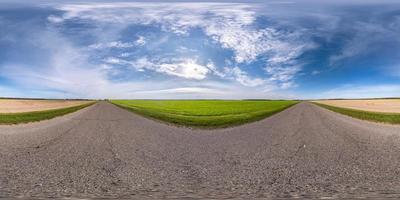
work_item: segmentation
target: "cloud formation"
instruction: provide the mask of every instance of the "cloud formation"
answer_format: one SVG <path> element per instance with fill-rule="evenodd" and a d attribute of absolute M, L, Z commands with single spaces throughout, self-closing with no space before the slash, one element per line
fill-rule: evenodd
<path fill-rule="evenodd" d="M 318 99 L 325 98 L 347 98 L 351 99 L 356 98 L 376 98 L 399 97 L 395 94 L 400 94 L 400 85 L 394 84 L 379 84 L 377 85 L 345 85 L 329 90 L 317 95 L 312 95 L 308 98 Z"/>
<path fill-rule="evenodd" d="M 378 96 L 384 95 L 379 90 L 386 91 L 385 96 L 397 92 L 399 72 L 400 41 L 398 35 L 400 28 L 399 6 L 373 5 L 320 3 L 309 0 L 310 4 L 300 4 L 296 0 L 290 3 L 215 3 L 197 2 L 183 3 L 95 2 L 90 0 L 73 3 L 53 2 L 27 6 L 8 12 L 0 12 L 0 93 L 21 96 L 110 98 L 274 98 L 301 96 L 301 91 L 311 91 L 329 97 L 340 90 L 361 96 L 371 91 Z M 356 90 L 339 86 L 350 85 Z M 361 87 L 362 83 L 369 87 Z"/>
<path fill-rule="evenodd" d="M 219 43 L 223 48 L 230 49 L 234 54 L 234 60 L 237 64 L 254 62 L 259 57 L 264 57 L 266 60 L 265 67 L 267 75 L 271 76 L 270 81 L 275 82 L 285 87 L 291 85 L 292 80 L 301 69 L 301 65 L 296 59 L 305 51 L 315 47 L 310 41 L 304 42 L 304 36 L 299 33 L 277 30 L 273 27 L 257 28 L 254 23 L 257 18 L 257 5 L 237 3 L 160 3 L 156 4 L 150 3 L 100 3 L 96 4 L 74 4 L 57 6 L 57 9 L 64 11 L 65 13 L 55 20 L 53 16 L 51 21 L 58 22 L 68 20 L 88 20 L 100 23 L 159 25 L 162 30 L 172 32 L 183 37 L 189 34 L 193 28 L 201 28 L 208 37 L 215 42 Z M 164 65 L 157 65 L 161 69 L 154 70 L 180 76 L 181 73 L 171 73 L 175 70 L 166 70 L 166 68 L 176 68 L 177 65 L 162 64 Z M 256 79 L 257 84 L 251 83 L 239 77 L 238 82 L 249 86 L 260 85 L 261 81 Z M 195 76 L 191 77 L 187 75 L 181 76 L 190 78 L 203 79 L 206 74 L 205 68 L 195 67 L 203 72 L 201 76 Z M 120 46 L 121 47 L 130 47 L 130 44 L 120 43 L 113 43 L 107 45 L 110 47 Z M 138 41 L 143 45 L 144 41 L 141 37 Z M 152 65 L 146 69 L 153 69 L 156 65 Z M 237 68 L 234 66 L 230 66 L 234 72 Z"/>

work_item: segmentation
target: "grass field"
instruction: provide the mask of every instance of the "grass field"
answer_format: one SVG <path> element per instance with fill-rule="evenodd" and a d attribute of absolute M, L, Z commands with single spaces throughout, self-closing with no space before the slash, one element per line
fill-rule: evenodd
<path fill-rule="evenodd" d="M 160 120 L 179 125 L 207 128 L 227 127 L 228 126 L 243 124 L 249 122 L 260 120 L 283 110 L 297 103 L 297 101 L 257 101 L 245 100 L 241 101 L 229 100 L 112 100 L 111 102 L 119 106 L 144 116 Z"/>
<path fill-rule="evenodd" d="M 44 120 L 53 118 L 59 116 L 74 112 L 81 109 L 91 105 L 95 103 L 96 102 L 90 102 L 88 103 L 83 104 L 76 106 L 68 107 L 64 108 L 47 110 L 39 111 L 28 112 L 12 113 L 0 113 L 0 124 L 15 124 L 31 122 Z"/>
<path fill-rule="evenodd" d="M 359 110 L 355 109 L 338 107 L 320 103 L 313 102 L 316 104 L 320 106 L 336 112 L 350 116 L 356 118 L 370 121 L 387 123 L 394 124 L 400 124 L 400 113 L 391 113 L 375 112 Z"/>

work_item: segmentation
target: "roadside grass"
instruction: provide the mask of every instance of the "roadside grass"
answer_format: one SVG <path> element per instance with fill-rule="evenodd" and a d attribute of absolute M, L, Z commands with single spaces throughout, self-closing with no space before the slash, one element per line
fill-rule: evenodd
<path fill-rule="evenodd" d="M 244 100 L 111 100 L 111 103 L 146 117 L 171 123 L 178 125 L 202 128 L 220 128 L 237 125 L 260 120 L 279 112 L 299 102 L 297 101 L 272 101 L 266 100 L 262 101 Z"/>
<path fill-rule="evenodd" d="M 81 105 L 64 108 L 59 109 L 55 109 L 40 111 L 27 112 L 17 113 L 0 113 L 0 124 L 15 124 L 32 122 L 44 120 L 53 118 L 59 116 L 65 115 L 76 111 L 94 104 L 96 102 L 92 102 Z"/>
<path fill-rule="evenodd" d="M 366 111 L 347 108 L 338 107 L 324 104 L 320 103 L 312 102 L 315 104 L 325 108 L 332 111 L 336 112 L 356 118 L 370 121 L 387 123 L 394 124 L 400 124 L 400 114 L 398 113 L 383 113 Z"/>

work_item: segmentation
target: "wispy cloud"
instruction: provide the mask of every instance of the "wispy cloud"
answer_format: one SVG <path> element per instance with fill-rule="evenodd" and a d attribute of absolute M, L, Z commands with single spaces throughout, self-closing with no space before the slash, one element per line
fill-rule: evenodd
<path fill-rule="evenodd" d="M 345 85 L 329 90 L 316 95 L 312 95 L 307 98 L 373 98 L 394 97 L 398 97 L 400 93 L 400 85 L 392 84 L 365 85 L 353 85 L 347 84 L 349 85 Z"/>
<path fill-rule="evenodd" d="M 247 73 L 241 70 L 239 67 L 229 68 L 225 67 L 223 76 L 229 79 L 232 79 L 237 81 L 241 84 L 245 86 L 254 87 L 262 85 L 266 82 L 266 80 L 259 78 L 253 78 L 249 77 Z"/>
<path fill-rule="evenodd" d="M 334 97 L 337 92 L 349 97 L 353 94 L 363 97 L 369 93 L 380 97 L 397 92 L 398 68 L 400 19 L 395 8 L 366 6 L 361 9 L 356 4 L 346 7 L 341 4 L 312 2 L 309 7 L 295 0 L 289 4 L 281 3 L 217 3 L 203 2 L 179 3 L 175 2 L 163 3 L 115 2 L 111 3 L 84 1 L 74 3 L 52 2 L 44 0 L 40 8 L 31 13 L 28 7 L 26 16 L 15 13 L 0 13 L 0 75 L 1 93 L 19 96 L 22 91 L 32 91 L 29 95 L 42 95 L 62 97 L 147 98 L 159 97 L 166 98 L 255 98 L 292 97 L 290 93 L 296 90 L 303 90 L 302 81 L 326 88 L 337 88 L 327 92 L 318 91 L 315 95 Z M 363 73 L 387 82 L 338 87 L 337 85 L 356 80 L 360 68 Z M 343 66 L 348 59 L 352 65 L 341 71 L 333 66 Z M 336 75 L 336 80 L 331 82 L 322 80 L 331 73 Z"/>
<path fill-rule="evenodd" d="M 187 35 L 192 28 L 200 28 L 215 42 L 219 43 L 222 47 L 233 51 L 235 63 L 250 63 L 254 61 L 259 57 L 263 57 L 266 61 L 265 67 L 267 74 L 271 76 L 270 80 L 287 86 L 301 69 L 301 64 L 296 60 L 303 52 L 315 47 L 310 41 L 305 41 L 303 33 L 291 32 L 278 30 L 273 27 L 261 28 L 256 28 L 254 25 L 255 21 L 258 16 L 257 11 L 259 9 L 257 4 L 230 3 L 160 3 L 156 4 L 150 3 L 128 3 L 123 3 L 73 4 L 56 6 L 58 9 L 64 11 L 64 14 L 55 20 L 55 24 L 63 20 L 70 20 L 74 19 L 89 20 L 99 23 L 111 23 L 153 25 L 159 25 L 162 30 L 171 32 L 180 35 Z M 107 46 L 125 46 L 127 45 L 112 43 Z M 159 69 L 155 71 L 165 72 L 170 70 Z M 255 85 L 246 83 L 242 80 L 238 80 L 246 85 Z M 141 37 L 137 42 L 143 43 Z M 169 67 L 164 64 L 164 68 Z"/>
<path fill-rule="evenodd" d="M 114 42 L 104 43 L 98 43 L 90 45 L 89 48 L 97 49 L 110 48 L 130 48 L 135 46 L 135 43 L 126 43 L 119 41 L 112 41 Z"/>
<path fill-rule="evenodd" d="M 191 59 L 173 59 L 168 62 L 158 63 L 154 63 L 149 60 L 145 57 L 137 60 L 131 65 L 139 70 L 144 69 L 150 69 L 155 71 L 172 75 L 189 79 L 193 79 L 200 80 L 204 79 L 210 70 L 205 66 L 198 64 L 195 60 Z"/>
<path fill-rule="evenodd" d="M 141 46 L 145 45 L 146 43 L 146 38 L 145 37 L 140 35 L 136 41 L 135 42 L 136 45 Z"/>
<path fill-rule="evenodd" d="M 160 61 L 150 60 L 146 57 L 142 57 L 137 59 L 133 61 L 129 61 L 113 57 L 106 58 L 104 61 L 109 64 L 127 65 L 137 70 L 138 71 L 151 70 L 156 72 L 163 73 L 170 75 L 184 78 L 189 79 L 201 80 L 206 78 L 206 76 L 211 70 L 206 66 L 197 63 L 196 60 L 190 59 L 174 59 L 166 60 L 164 59 Z"/>

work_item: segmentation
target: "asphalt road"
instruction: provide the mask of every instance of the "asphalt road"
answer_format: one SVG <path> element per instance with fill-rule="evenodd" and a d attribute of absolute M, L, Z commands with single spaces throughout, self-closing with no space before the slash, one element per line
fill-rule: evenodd
<path fill-rule="evenodd" d="M 239 198 L 260 197 L 353 197 L 358 196 L 373 197 L 400 197 L 400 126 L 377 124 L 353 119 L 324 109 L 309 103 L 301 103 L 271 117 L 261 121 L 237 127 L 214 130 L 195 130 L 167 125 L 144 118 L 105 102 L 101 102 L 67 116 L 47 121 L 23 125 L 0 127 L 0 197 L 126 197 L 142 199 L 147 198 L 224 198 L 235 197 Z"/>

